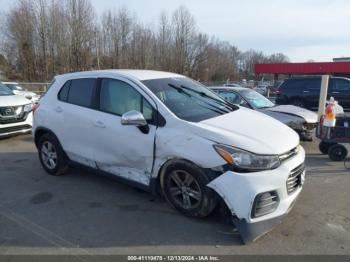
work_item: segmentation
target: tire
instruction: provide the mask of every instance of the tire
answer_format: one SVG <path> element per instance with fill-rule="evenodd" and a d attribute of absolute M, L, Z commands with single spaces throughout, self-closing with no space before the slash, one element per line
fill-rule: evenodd
<path fill-rule="evenodd" d="M 62 175 L 67 171 L 68 167 L 68 159 L 59 142 L 55 136 L 48 133 L 41 136 L 39 140 L 38 147 L 39 158 L 42 165 L 46 172 L 51 175 L 57 176 Z"/>
<path fill-rule="evenodd" d="M 334 161 L 344 161 L 347 156 L 348 152 L 345 146 L 344 146 L 340 144 L 335 144 L 330 147 L 328 151 L 329 158 Z"/>
<path fill-rule="evenodd" d="M 305 108 L 305 104 L 303 100 L 296 98 L 298 99 L 293 99 L 291 103 L 292 105 L 300 107 Z"/>
<path fill-rule="evenodd" d="M 329 148 L 333 145 L 335 145 L 335 143 L 328 142 L 322 141 L 319 144 L 319 149 L 322 154 L 328 154 L 328 152 Z"/>
<path fill-rule="evenodd" d="M 206 186 L 211 181 L 207 174 L 200 168 L 192 164 L 182 160 L 181 162 L 173 163 L 168 166 L 161 181 L 162 190 L 165 197 L 169 204 L 181 213 L 191 217 L 204 217 L 209 215 L 215 208 L 218 202 L 218 196 L 212 189 Z"/>

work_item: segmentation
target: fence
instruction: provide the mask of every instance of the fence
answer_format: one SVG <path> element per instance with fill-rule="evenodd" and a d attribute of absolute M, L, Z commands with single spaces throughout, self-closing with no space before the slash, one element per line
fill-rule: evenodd
<path fill-rule="evenodd" d="M 31 91 L 35 93 L 41 94 L 46 92 L 50 83 L 43 83 L 23 82 L 19 82 L 18 85 L 29 91 Z"/>

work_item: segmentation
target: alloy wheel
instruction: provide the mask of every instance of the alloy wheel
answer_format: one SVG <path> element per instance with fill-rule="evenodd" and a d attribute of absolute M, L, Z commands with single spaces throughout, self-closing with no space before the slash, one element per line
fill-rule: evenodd
<path fill-rule="evenodd" d="M 57 164 L 57 152 L 54 145 L 50 142 L 48 141 L 46 141 L 42 144 L 41 149 L 41 157 L 45 166 L 49 169 L 53 169 L 56 168 Z"/>
<path fill-rule="evenodd" d="M 196 179 L 189 173 L 185 171 L 181 170 L 175 170 L 170 173 L 169 185 L 169 189 L 170 195 L 174 202 L 176 203 L 184 209 L 189 210 L 193 209 L 199 206 L 202 198 L 202 194 L 201 189 Z"/>

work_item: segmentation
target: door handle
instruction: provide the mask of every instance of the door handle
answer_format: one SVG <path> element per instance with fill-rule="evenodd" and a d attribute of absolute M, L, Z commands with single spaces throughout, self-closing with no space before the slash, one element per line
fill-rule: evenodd
<path fill-rule="evenodd" d="M 333 91 L 332 94 L 339 94 L 341 92 Z"/>
<path fill-rule="evenodd" d="M 104 123 L 101 121 L 95 121 L 94 124 L 94 126 L 101 128 L 105 128 L 106 127 Z"/>
<path fill-rule="evenodd" d="M 303 91 L 303 93 L 309 93 L 309 91 Z"/>
<path fill-rule="evenodd" d="M 63 111 L 63 109 L 59 106 L 57 106 L 54 110 L 58 113 L 64 112 Z"/>

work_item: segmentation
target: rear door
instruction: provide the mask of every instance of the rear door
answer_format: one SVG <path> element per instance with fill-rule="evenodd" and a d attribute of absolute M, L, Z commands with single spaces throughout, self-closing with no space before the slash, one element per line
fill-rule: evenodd
<path fill-rule="evenodd" d="M 305 103 L 309 109 L 317 109 L 318 107 L 320 93 L 321 79 L 322 78 L 307 78 L 302 81 L 302 93 Z"/>
<path fill-rule="evenodd" d="M 338 78 L 334 78 L 332 79 L 331 80 L 331 87 L 328 93 L 330 95 L 328 96 L 333 96 L 343 108 L 349 110 L 350 108 L 350 81 L 345 79 Z"/>
<path fill-rule="evenodd" d="M 55 130 L 65 151 L 71 160 L 88 166 L 95 167 L 92 151 L 93 141 L 95 139 L 94 135 L 90 131 L 91 115 L 94 111 L 92 108 L 93 99 L 96 88 L 96 78 L 81 78 L 67 81 L 58 93 L 58 101 L 54 108 L 55 119 L 51 120 L 56 123 Z"/>

